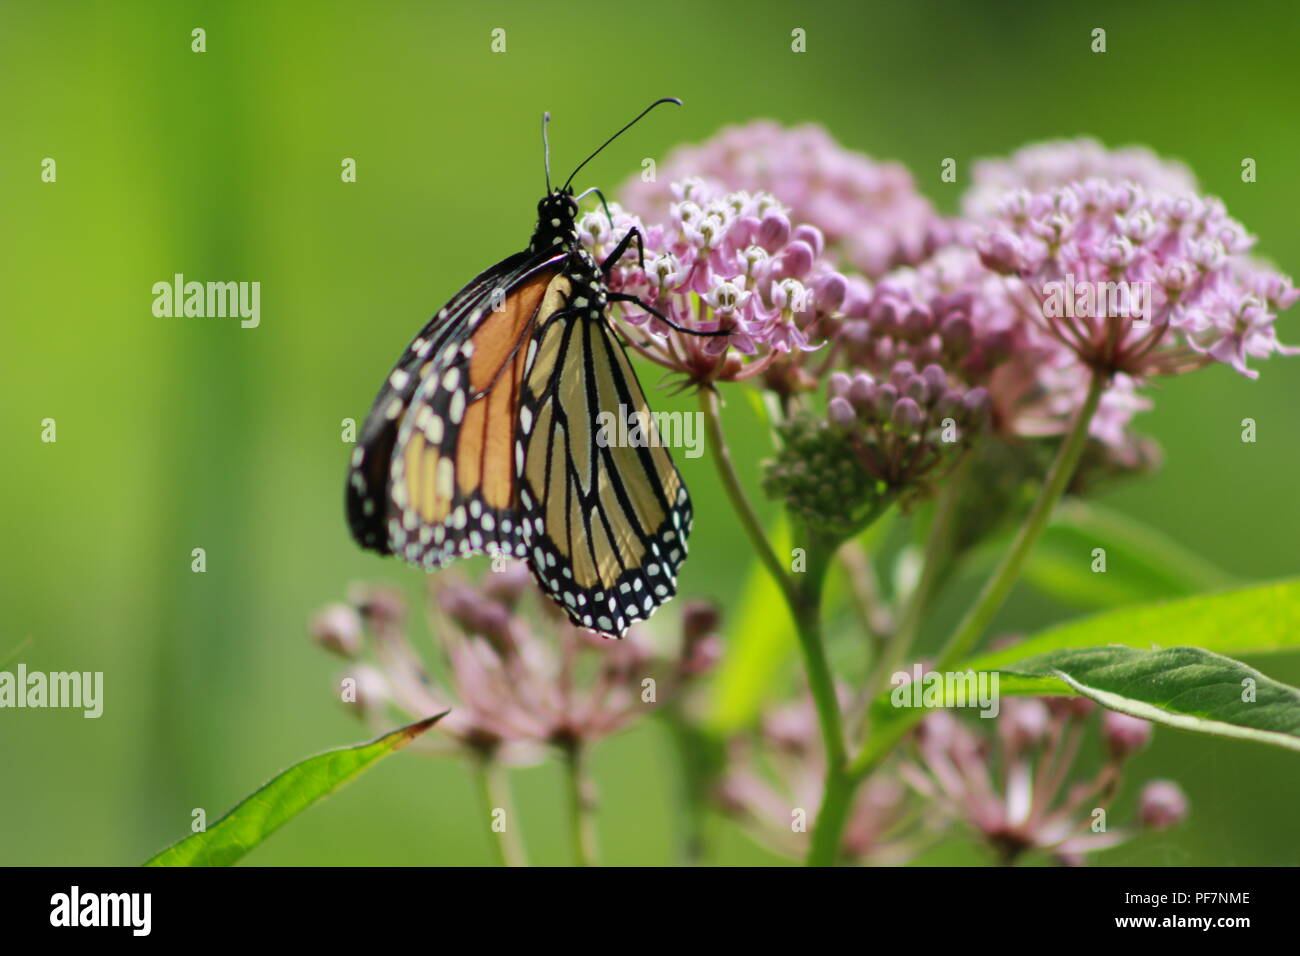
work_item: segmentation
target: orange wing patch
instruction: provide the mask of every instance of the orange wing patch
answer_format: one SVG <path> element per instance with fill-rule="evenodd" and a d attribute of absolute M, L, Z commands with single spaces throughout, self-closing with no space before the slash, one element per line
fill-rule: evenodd
<path fill-rule="evenodd" d="M 562 308 L 571 287 L 557 267 L 541 270 L 512 289 L 500 310 L 491 310 L 485 298 L 482 315 L 466 337 L 447 343 L 420 368 L 422 382 L 400 428 L 397 450 L 392 457 L 390 537 L 394 552 L 411 562 L 434 568 L 460 555 L 482 552 L 522 553 L 518 517 L 517 471 L 514 452 L 522 385 L 528 363 L 530 337 L 536 321 L 550 309 Z"/>

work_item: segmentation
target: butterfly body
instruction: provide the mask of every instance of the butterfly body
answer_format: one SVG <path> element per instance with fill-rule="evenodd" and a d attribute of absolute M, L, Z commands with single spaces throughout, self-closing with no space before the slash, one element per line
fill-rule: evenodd
<path fill-rule="evenodd" d="M 354 451 L 347 483 L 347 512 L 352 535 L 363 547 L 432 571 L 459 557 L 484 553 L 525 559 L 538 583 L 577 625 L 614 637 L 673 596 L 691 524 L 690 498 L 666 449 L 653 440 L 629 448 L 601 440 L 596 424 L 601 413 L 637 414 L 654 423 L 635 374 L 609 320 L 608 270 L 639 236 L 628 235 L 605 263 L 597 263 L 581 244 L 574 225 L 579 206 L 567 186 L 548 193 L 538 205 L 538 223 L 527 249 L 481 273 L 433 317 L 403 352 L 378 395 Z"/>

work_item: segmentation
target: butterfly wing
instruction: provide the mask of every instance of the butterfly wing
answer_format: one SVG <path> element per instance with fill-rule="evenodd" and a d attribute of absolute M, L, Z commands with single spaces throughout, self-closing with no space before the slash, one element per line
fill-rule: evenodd
<path fill-rule="evenodd" d="M 504 260 L 475 278 L 428 323 L 408 346 L 385 382 L 364 425 L 348 471 L 347 510 L 353 536 L 363 547 L 429 567 L 438 567 L 452 557 L 475 550 L 519 550 L 514 463 L 509 460 L 522 370 L 523 342 L 563 258 L 522 253 Z"/>
<path fill-rule="evenodd" d="M 676 593 L 676 574 L 686 554 L 686 538 L 693 521 L 689 496 L 667 450 L 657 440 L 654 422 L 630 361 L 604 317 L 569 317 L 542 320 L 533 335 L 534 356 L 527 366 L 519 424 L 519 446 L 524 464 L 519 483 L 528 561 L 540 585 L 562 606 L 574 623 L 610 636 L 621 636 L 631 622 L 645 618 Z M 612 432 L 599 426 L 618 419 L 641 421 L 651 440 L 642 446 L 607 440 Z"/>

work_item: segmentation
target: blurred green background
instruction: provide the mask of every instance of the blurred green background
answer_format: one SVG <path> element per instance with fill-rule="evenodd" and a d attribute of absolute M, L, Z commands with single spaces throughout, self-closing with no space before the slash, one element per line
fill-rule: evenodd
<path fill-rule="evenodd" d="M 1286 272 L 1300 272 L 1297 18 L 1289 5 L 1200 9 L 1183 3 L 1091 4 L 1087 11 L 965 2 L 817 4 L 664 1 L 630 10 L 606 3 L 5 3 L 0 6 L 0 422 L 6 456 L 0 474 L 0 657 L 24 637 L 29 669 L 105 671 L 106 714 L 96 722 L 69 711 L 0 711 L 0 864 L 134 864 L 187 831 L 192 807 L 216 814 L 296 758 L 366 736 L 335 700 L 336 662 L 308 644 L 304 621 L 355 579 L 393 579 L 415 594 L 421 574 L 359 552 L 343 525 L 341 418 L 362 417 L 390 363 L 422 322 L 474 272 L 525 244 L 542 184 L 537 118 L 551 110 L 553 165 L 565 171 L 654 96 L 680 95 L 687 107 L 658 113 L 587 168 L 580 185 L 616 186 L 648 156 L 751 117 L 823 122 L 846 146 L 905 162 L 940 208 L 953 212 L 971 160 L 1052 136 L 1091 134 L 1112 145 L 1137 142 L 1186 161 Z M 1159 475 L 1104 496 L 1247 580 L 1297 573 L 1300 362 L 1271 361 L 1254 384 L 1220 368 L 1161 385 L 1139 427 L 1160 439 L 1169 459 Z M 1120 806 L 1131 807 L 1135 781 L 1173 775 L 1191 795 L 1193 815 L 1183 828 L 1098 856 L 1097 863 L 1295 864 L 1300 861 L 1300 761 L 1293 753 L 1163 731 L 1136 762 Z M 252 864 L 483 864 L 491 858 L 471 780 L 460 764 L 401 754 L 288 826 L 248 859 Z M 642 725 L 598 750 L 603 852 L 611 864 L 670 861 L 670 749 L 658 726 Z M 683 591 L 735 602 L 747 571 L 708 459 L 680 460 L 699 514 Z M 234 320 L 154 318 L 151 285 L 180 272 L 191 278 L 262 282 L 262 327 L 243 331 Z M 560 777 L 550 766 L 516 774 L 517 800 L 535 863 L 568 862 Z M 1001 618 L 1005 630 L 1028 630 L 1069 613 L 1021 589 Z M 727 412 L 742 464 L 764 454 L 763 432 L 737 396 Z M 731 864 L 776 861 L 735 828 L 719 824 L 717 859 Z M 1300 684 L 1300 659 L 1260 661 L 1270 675 Z M 960 840 L 927 861 L 980 861 Z M 961 162 L 957 186 L 939 182 L 939 162 L 949 155 Z M 1259 421 L 1258 444 L 1239 442 L 1240 419 Z M 1108 53 L 1089 52 L 1090 30 L 1108 29 Z M 358 183 L 340 183 L 341 158 L 357 158 Z M 507 53 L 489 53 L 489 30 L 507 29 Z M 791 28 L 807 30 L 808 53 L 789 52 Z M 1240 160 L 1257 159 L 1258 183 L 1240 182 Z M 40 182 L 42 158 L 57 159 L 58 183 Z M 57 419 L 57 444 L 38 440 L 43 418 Z M 190 52 L 192 28 L 207 29 L 207 53 Z M 207 549 L 207 573 L 190 572 L 192 548 Z M 1300 341 L 1294 314 L 1278 324 L 1284 340 Z M 691 401 L 651 393 L 659 408 Z M 950 595 L 938 624 L 960 611 Z"/>

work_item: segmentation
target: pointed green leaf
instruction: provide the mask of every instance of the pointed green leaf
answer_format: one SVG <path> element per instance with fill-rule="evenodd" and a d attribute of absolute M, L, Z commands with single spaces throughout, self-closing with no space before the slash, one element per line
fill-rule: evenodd
<path fill-rule="evenodd" d="M 1008 666 L 1005 671 L 1031 678 L 1055 678 L 1073 690 L 1107 708 L 1181 729 L 1268 743 L 1300 751 L 1300 690 L 1280 683 L 1235 660 L 1196 647 L 1173 647 L 1160 650 L 1144 650 L 1117 646 L 1058 651 L 1033 657 Z"/>
<path fill-rule="evenodd" d="M 961 667 L 986 670 L 1049 651 L 1120 644 L 1138 649 L 1189 644 L 1215 652 L 1240 656 L 1300 650 L 1300 578 L 1208 595 L 1127 607 L 1065 622 L 1020 643 L 966 662 Z"/>
<path fill-rule="evenodd" d="M 1208 652 L 1244 656 L 1300 650 L 1300 578 L 1219 593 L 1128 607 L 1071 621 L 1049 629 L 1018 644 L 965 661 L 959 670 L 1004 671 L 999 692 L 1010 695 L 1053 695 L 1081 693 L 1054 675 L 1009 672 L 1019 663 L 1036 656 L 1058 652 L 1119 645 L 1145 651 L 1188 644 Z M 923 710 L 892 707 L 887 693 L 871 704 L 872 732 L 856 764 L 860 768 L 877 764 L 924 714 Z"/>
<path fill-rule="evenodd" d="M 794 626 L 781 591 L 761 562 L 753 561 L 740 605 L 740 612 L 728 630 L 727 651 L 713 681 L 711 708 L 706 720 L 708 728 L 716 734 L 725 735 L 747 726 L 753 721 L 788 659 L 797 649 Z M 789 554 L 790 536 L 788 522 L 781 516 L 769 534 L 769 538 L 778 554 Z"/>
<path fill-rule="evenodd" d="M 147 861 L 145 866 L 229 866 L 236 862 L 287 821 L 358 775 L 377 760 L 398 750 L 433 726 L 445 713 L 400 728 L 370 742 L 328 751 L 293 765 L 246 798 L 207 830 L 184 838 Z"/>

